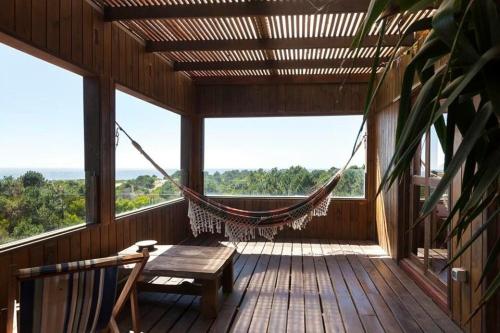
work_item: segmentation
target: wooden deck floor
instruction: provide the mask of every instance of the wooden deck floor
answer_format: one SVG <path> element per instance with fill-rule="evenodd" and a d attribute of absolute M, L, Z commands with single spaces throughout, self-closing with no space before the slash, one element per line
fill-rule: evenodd
<path fill-rule="evenodd" d="M 248 332 L 414 332 L 460 332 L 459 328 L 413 282 L 377 244 L 356 242 L 344 243 L 308 240 L 294 241 L 238 243 L 234 265 L 234 292 L 227 296 L 220 295 L 221 303 L 220 312 L 215 320 L 204 319 L 199 313 L 199 297 L 169 294 L 141 293 L 140 300 L 141 326 L 144 332 Z M 119 323 L 122 331 L 128 331 L 131 326 L 130 316 L 124 313 Z M 218 242 L 209 238 L 192 242 L 198 245 L 218 246 Z M 161 283 L 179 283 L 172 279 Z"/>

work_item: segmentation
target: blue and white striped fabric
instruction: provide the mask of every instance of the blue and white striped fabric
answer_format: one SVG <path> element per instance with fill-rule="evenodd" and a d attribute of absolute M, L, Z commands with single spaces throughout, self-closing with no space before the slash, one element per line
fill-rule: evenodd
<path fill-rule="evenodd" d="M 21 281 L 20 313 L 19 332 L 24 333 L 95 332 L 107 328 L 115 301 L 117 286 L 117 267 L 106 267 L 86 271 L 35 278 Z"/>

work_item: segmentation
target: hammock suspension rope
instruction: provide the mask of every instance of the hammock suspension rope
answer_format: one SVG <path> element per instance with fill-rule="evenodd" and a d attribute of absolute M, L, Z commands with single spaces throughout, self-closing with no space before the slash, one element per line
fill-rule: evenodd
<path fill-rule="evenodd" d="M 303 229 L 314 216 L 326 216 L 331 198 L 331 194 L 356 153 L 366 140 L 366 135 L 356 145 L 345 166 L 336 172 L 327 182 L 304 199 L 293 205 L 282 208 L 264 211 L 255 211 L 243 210 L 224 205 L 205 196 L 176 181 L 156 162 L 144 150 L 116 121 L 117 131 L 116 141 L 118 144 L 118 130 L 122 132 L 130 141 L 136 150 L 140 152 L 154 167 L 161 174 L 177 188 L 188 202 L 188 215 L 192 232 L 195 237 L 203 232 L 222 233 L 224 224 L 224 235 L 234 242 L 245 241 L 261 236 L 269 240 L 273 240 L 277 233 L 286 226 L 299 230 Z"/>

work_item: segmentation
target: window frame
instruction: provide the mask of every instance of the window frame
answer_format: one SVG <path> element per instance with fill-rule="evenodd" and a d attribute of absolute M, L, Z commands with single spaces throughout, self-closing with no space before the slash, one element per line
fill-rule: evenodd
<path fill-rule="evenodd" d="M 275 118 L 286 117 L 290 118 L 325 117 L 358 116 L 362 116 L 362 114 L 337 114 L 305 115 L 277 115 L 279 114 L 271 116 L 229 116 L 217 115 L 203 116 L 202 119 L 203 128 L 202 135 L 201 171 L 202 177 L 202 193 L 206 196 L 215 199 L 235 199 L 239 198 L 246 199 L 271 199 L 281 200 L 286 199 L 295 200 L 300 200 L 308 197 L 308 195 L 296 195 L 292 196 L 280 195 L 256 195 L 240 194 L 236 195 L 228 194 L 207 194 L 205 191 L 205 170 L 204 165 L 206 154 L 205 129 L 206 124 L 205 119 L 250 118 Z M 369 174 L 370 170 L 369 161 L 369 151 L 371 148 L 369 143 L 370 137 L 370 133 L 369 129 L 370 121 L 368 118 L 365 123 L 366 135 L 364 145 L 365 145 L 364 162 L 365 167 L 364 172 L 364 195 L 359 197 L 338 197 L 332 196 L 331 200 L 338 201 L 367 201 L 369 196 Z"/>
<path fill-rule="evenodd" d="M 86 212 L 85 221 L 79 224 L 45 232 L 27 238 L 16 240 L 0 245 L 0 254 L 26 246 L 40 243 L 66 235 L 72 234 L 93 226 L 101 224 L 100 222 L 90 220 L 88 214 L 88 204 L 92 198 L 90 194 L 98 191 L 98 186 L 96 182 L 90 181 L 85 171 L 85 204 Z M 93 73 L 70 62 L 66 61 L 6 34 L 0 33 L 0 43 L 5 45 L 25 54 L 82 77 L 82 87 L 87 79 L 96 77 Z M 84 166 L 87 162 L 87 158 L 86 147 L 88 138 L 85 134 L 86 129 L 87 97 L 82 88 L 83 103 L 83 115 L 82 113 L 84 128 Z"/>
<path fill-rule="evenodd" d="M 183 138 L 182 121 L 182 114 L 180 114 L 178 110 L 167 106 L 151 98 L 133 90 L 132 90 L 125 86 L 115 82 L 114 85 L 114 92 L 115 120 L 116 118 L 116 91 L 119 91 L 142 101 L 163 109 L 179 116 L 180 144 L 180 161 L 179 170 L 181 173 L 180 183 L 184 183 L 184 178 L 185 176 L 182 167 L 182 142 Z M 114 159 L 115 168 L 113 180 L 113 187 L 115 190 L 113 193 L 114 220 L 117 222 L 128 217 L 141 214 L 148 211 L 176 204 L 185 200 L 182 194 L 178 197 L 169 200 L 146 206 L 124 212 L 118 213 L 116 211 L 116 158 L 116 150 L 115 148 Z"/>
<path fill-rule="evenodd" d="M 424 249 L 423 262 L 413 251 L 414 246 L 419 246 L 414 244 L 414 234 L 416 229 L 411 227 L 414 222 L 414 217 L 416 213 L 415 204 L 418 193 L 417 188 L 424 188 L 424 198 L 427 199 L 431 193 L 431 189 L 436 187 L 442 178 L 431 176 L 431 154 L 430 150 L 431 146 L 431 134 L 429 129 L 424 135 L 422 139 L 425 144 L 425 156 L 422 155 L 422 145 L 419 146 L 413 159 L 413 162 L 410 168 L 409 181 L 410 190 L 408 195 L 409 199 L 409 211 L 408 222 L 409 230 L 407 239 L 408 243 L 406 257 L 419 269 L 418 273 L 428 278 L 430 282 L 442 292 L 446 293 L 451 285 L 451 277 L 449 268 L 447 274 L 447 283 L 444 283 L 434 271 L 430 268 L 430 261 L 429 252 L 432 240 L 431 230 L 432 214 L 426 217 L 421 223 L 424 227 Z M 424 176 L 420 174 L 420 167 L 422 156 L 426 165 Z M 450 242 L 447 242 L 447 246 L 448 260 L 451 247 Z M 448 208 L 450 204 L 450 197 L 448 194 Z"/>

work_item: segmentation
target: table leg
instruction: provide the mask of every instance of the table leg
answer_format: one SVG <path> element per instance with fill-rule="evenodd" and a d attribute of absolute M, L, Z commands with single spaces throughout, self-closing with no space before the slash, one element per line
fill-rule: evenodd
<path fill-rule="evenodd" d="M 217 278 L 213 280 L 203 280 L 202 284 L 203 284 L 201 299 L 201 311 L 203 315 L 207 318 L 212 318 L 216 317 L 217 313 L 217 305 L 218 283 Z"/>
<path fill-rule="evenodd" d="M 231 262 L 224 268 L 222 276 L 222 282 L 223 292 L 225 293 L 229 293 L 233 291 L 233 263 Z"/>

